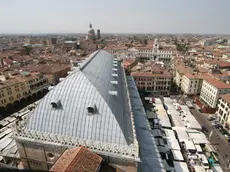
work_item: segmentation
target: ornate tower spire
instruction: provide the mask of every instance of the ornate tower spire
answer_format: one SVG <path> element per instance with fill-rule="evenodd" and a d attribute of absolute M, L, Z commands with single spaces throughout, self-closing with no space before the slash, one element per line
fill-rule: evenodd
<path fill-rule="evenodd" d="M 92 28 L 92 24 L 90 23 L 89 27 Z"/>

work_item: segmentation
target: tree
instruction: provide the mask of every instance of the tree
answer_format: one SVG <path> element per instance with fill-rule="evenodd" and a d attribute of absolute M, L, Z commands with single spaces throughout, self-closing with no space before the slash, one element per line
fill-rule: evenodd
<path fill-rule="evenodd" d="M 32 50 L 32 48 L 28 46 L 24 46 L 24 47 L 26 51 L 27 55 L 29 55 L 31 50 Z"/>
<path fill-rule="evenodd" d="M 188 48 L 186 44 L 184 44 L 176 43 L 176 47 L 178 51 L 184 52 L 184 53 L 188 51 Z"/>

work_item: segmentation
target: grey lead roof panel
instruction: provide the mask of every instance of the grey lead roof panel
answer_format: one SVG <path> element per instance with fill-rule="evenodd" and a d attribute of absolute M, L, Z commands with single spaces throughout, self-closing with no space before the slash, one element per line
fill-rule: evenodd
<path fill-rule="evenodd" d="M 139 96 L 139 94 L 135 85 L 135 80 L 134 82 L 133 77 L 129 76 L 127 79 L 130 95 L 132 95 L 131 102 L 133 110 L 134 115 L 135 127 L 137 135 L 137 139 L 139 144 L 140 154 L 141 161 L 138 166 L 138 172 L 164 172 L 166 171 L 163 164 L 155 142 L 155 140 L 151 132 L 150 125 L 149 127 L 147 118 L 143 105 Z"/>
<path fill-rule="evenodd" d="M 117 72 L 113 71 L 113 56 L 104 51 L 97 51 L 90 56 L 78 69 L 52 89 L 40 102 L 30 118 L 26 130 L 36 131 L 73 137 L 74 138 L 84 139 L 122 145 L 130 145 L 133 141 L 133 134 L 129 109 L 127 102 L 127 95 L 123 68 L 122 68 L 119 63 Z M 96 105 L 98 114 L 89 115 L 86 108 L 93 105 Z M 51 102 L 56 102 L 60 99 L 62 109 L 55 109 L 51 106 Z M 109 94 L 109 91 L 117 91 L 119 95 L 115 96 Z M 118 85 L 112 85 L 109 81 L 117 79 Z M 117 73 L 118 77 L 113 78 L 112 73 Z"/>

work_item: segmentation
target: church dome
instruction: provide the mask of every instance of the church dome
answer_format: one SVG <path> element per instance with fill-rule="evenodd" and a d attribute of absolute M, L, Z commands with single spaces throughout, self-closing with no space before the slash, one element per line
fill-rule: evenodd
<path fill-rule="evenodd" d="M 94 34 L 95 33 L 93 27 L 92 29 L 92 24 L 90 23 L 88 31 L 89 34 Z"/>
<path fill-rule="evenodd" d="M 89 34 L 94 34 L 94 29 L 93 28 L 89 28 L 88 31 Z"/>

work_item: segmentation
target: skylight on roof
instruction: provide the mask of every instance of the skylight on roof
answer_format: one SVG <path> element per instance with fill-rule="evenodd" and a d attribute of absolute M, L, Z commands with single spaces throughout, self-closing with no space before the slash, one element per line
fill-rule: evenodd
<path fill-rule="evenodd" d="M 116 91 L 109 91 L 109 94 L 112 95 L 118 95 L 118 92 Z"/>
<path fill-rule="evenodd" d="M 110 80 L 111 84 L 117 85 L 118 83 L 118 81 L 111 81 Z"/>

